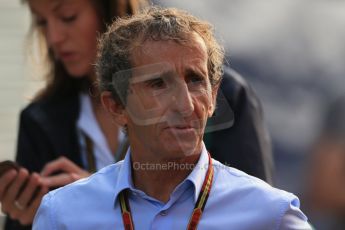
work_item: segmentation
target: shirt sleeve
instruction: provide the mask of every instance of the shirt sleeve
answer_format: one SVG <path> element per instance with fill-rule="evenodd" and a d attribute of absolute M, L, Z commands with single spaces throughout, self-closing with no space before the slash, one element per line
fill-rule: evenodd
<path fill-rule="evenodd" d="M 296 199 L 292 200 L 287 210 L 282 218 L 281 223 L 279 229 L 284 230 L 311 230 L 313 229 L 309 223 L 308 224 L 307 218 L 301 210 L 300 211 L 299 205 L 299 201 L 296 197 Z"/>
<path fill-rule="evenodd" d="M 57 229 L 55 225 L 53 223 L 53 215 L 52 217 L 53 210 L 52 212 L 53 205 L 51 205 L 51 194 L 49 193 L 43 197 L 42 201 L 38 210 L 36 213 L 33 224 L 33 230 L 44 230 L 49 229 L 53 230 Z"/>

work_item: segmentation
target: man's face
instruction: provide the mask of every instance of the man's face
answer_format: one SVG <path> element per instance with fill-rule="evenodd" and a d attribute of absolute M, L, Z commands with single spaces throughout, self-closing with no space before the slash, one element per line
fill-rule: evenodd
<path fill-rule="evenodd" d="M 157 158 L 178 158 L 187 155 L 196 154 L 200 153 L 202 146 L 202 140 L 207 118 L 212 115 L 214 108 L 214 99 L 216 94 L 216 90 L 212 90 L 208 76 L 206 47 L 202 39 L 197 35 L 193 35 L 191 38 L 190 46 L 184 46 L 172 41 L 146 41 L 135 53 L 132 58 L 133 64 L 132 77 L 130 81 L 129 91 L 127 99 L 126 113 L 129 140 L 134 151 L 135 147 L 140 152 L 148 152 L 156 154 Z"/>

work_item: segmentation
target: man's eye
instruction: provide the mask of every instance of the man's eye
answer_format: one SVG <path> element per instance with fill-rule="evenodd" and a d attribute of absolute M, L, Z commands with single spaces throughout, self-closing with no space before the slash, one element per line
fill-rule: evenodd
<path fill-rule="evenodd" d="M 193 76 L 189 79 L 189 83 L 193 85 L 197 85 L 204 84 L 205 79 L 203 77 L 196 75 L 194 76 Z"/>
<path fill-rule="evenodd" d="M 157 79 L 154 79 L 147 81 L 147 85 L 152 88 L 155 89 L 161 89 L 166 88 L 166 83 L 162 80 L 164 79 L 159 78 L 155 78 Z"/>

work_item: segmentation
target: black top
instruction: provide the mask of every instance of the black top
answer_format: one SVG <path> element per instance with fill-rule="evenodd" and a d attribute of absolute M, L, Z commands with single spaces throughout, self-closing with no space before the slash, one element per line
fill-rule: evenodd
<path fill-rule="evenodd" d="M 272 161 L 272 155 L 267 131 L 263 122 L 261 105 L 256 95 L 243 78 L 233 71 L 225 67 L 224 77 L 220 89 L 225 98 L 227 103 L 234 113 L 232 117 L 227 119 L 228 123 L 224 123 L 226 128 L 205 134 L 205 144 L 212 157 L 226 164 L 241 170 L 249 174 L 260 178 L 270 183 L 273 164 Z M 66 156 L 81 167 L 81 161 L 80 157 L 76 123 L 79 116 L 79 97 L 77 93 L 62 97 L 53 97 L 32 103 L 21 112 L 17 148 L 17 154 L 16 158 L 17 162 L 30 171 L 40 172 L 46 163 L 55 159 L 60 156 Z M 12 230 L 31 229 L 31 226 L 21 226 L 18 222 L 7 218 L 5 226 L 5 230 Z M 218 102 L 225 99 L 217 98 Z"/>
<path fill-rule="evenodd" d="M 270 140 L 268 132 L 263 120 L 263 115 L 262 106 L 258 98 L 253 90 L 239 74 L 230 68 L 224 67 L 224 74 L 217 99 L 217 103 L 222 100 L 221 96 L 223 95 L 233 111 L 234 121 L 231 127 L 205 134 L 204 138 L 206 146 L 213 158 L 227 165 L 238 169 L 272 184 L 273 159 Z"/>

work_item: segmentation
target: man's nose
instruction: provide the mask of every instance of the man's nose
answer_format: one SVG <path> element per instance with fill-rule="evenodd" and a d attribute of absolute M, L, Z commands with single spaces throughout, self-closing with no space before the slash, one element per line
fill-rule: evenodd
<path fill-rule="evenodd" d="M 183 116 L 185 117 L 189 116 L 193 113 L 194 109 L 193 99 L 191 94 L 189 91 L 188 87 L 185 83 L 181 83 L 183 84 L 180 84 L 177 90 L 175 90 L 175 92 L 173 96 L 174 102 L 174 107 L 177 111 L 179 113 Z"/>

